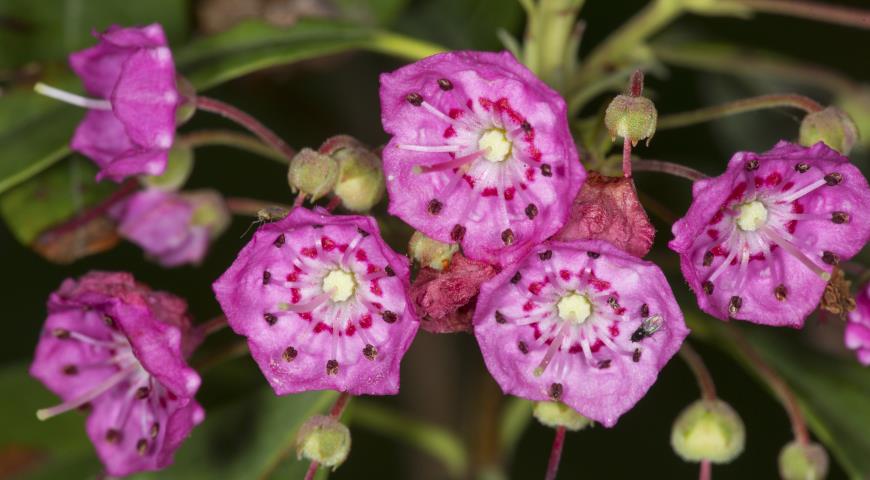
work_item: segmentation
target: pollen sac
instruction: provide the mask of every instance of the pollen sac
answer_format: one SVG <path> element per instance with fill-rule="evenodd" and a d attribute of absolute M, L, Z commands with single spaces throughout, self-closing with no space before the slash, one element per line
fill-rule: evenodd
<path fill-rule="evenodd" d="M 473 321 L 474 331 L 489 371 L 506 393 L 537 401 L 559 400 L 585 417 L 611 427 L 619 417 L 635 405 L 655 381 L 658 372 L 677 351 L 688 332 L 672 292 L 659 268 L 622 251 L 603 241 L 546 242 L 481 286 Z M 635 335 L 639 328 L 645 332 L 639 337 Z"/>
<path fill-rule="evenodd" d="M 731 406 L 720 400 L 698 400 L 684 409 L 675 421 L 671 433 L 671 444 L 675 452 L 686 461 L 697 462 L 706 460 L 715 463 L 729 463 L 743 452 L 745 444 L 745 428 L 741 418 Z"/>
<path fill-rule="evenodd" d="M 552 238 L 563 241 L 582 240 L 605 240 L 631 254 L 642 257 L 648 253 L 654 241 L 655 231 L 637 197 L 633 180 L 625 177 L 610 177 L 591 172 L 573 202 L 567 224 Z"/>
<path fill-rule="evenodd" d="M 231 266 L 212 286 L 233 331 L 247 337 L 251 354 L 277 395 L 325 389 L 375 395 L 396 394 L 399 386 L 399 363 L 417 331 L 419 323 L 408 299 L 409 268 L 407 259 L 392 250 L 382 241 L 374 218 L 359 216 L 334 216 L 322 209 L 313 211 L 297 207 L 283 220 L 262 225 Z M 269 271 L 269 282 L 263 282 L 264 271 Z"/>
<path fill-rule="evenodd" d="M 806 316 L 818 305 L 835 264 L 853 257 L 870 239 L 870 220 L 859 213 L 870 208 L 870 189 L 865 178 L 847 159 L 821 143 L 806 148 L 780 141 L 771 151 L 761 154 L 741 151 L 732 158 L 725 173 L 718 177 L 697 181 L 694 185 L 694 199 L 686 215 L 673 225 L 674 239 L 668 245 L 680 255 L 682 273 L 697 296 L 701 309 L 720 319 L 734 318 L 767 325 L 801 327 Z M 749 171 L 744 167 L 751 162 L 759 166 Z M 833 218 L 849 220 L 838 223 Z"/>
<path fill-rule="evenodd" d="M 781 451 L 778 460 L 780 477 L 785 480 L 821 480 L 827 477 L 829 465 L 829 458 L 827 453 L 821 445 L 812 442 L 804 445 L 795 440 L 787 444 Z"/>
<path fill-rule="evenodd" d="M 174 141 L 176 126 L 176 109 L 182 101 L 176 83 L 176 71 L 164 31 L 158 23 L 142 27 L 125 28 L 114 26 L 96 35 L 99 41 L 97 45 L 70 55 L 69 60 L 71 68 L 81 79 L 88 94 L 109 101 L 110 109 L 90 109 L 76 130 L 71 142 L 71 148 L 93 160 L 101 169 L 97 179 L 108 178 L 118 182 L 129 176 L 142 174 L 160 175 L 166 167 L 168 152 Z"/>
<path fill-rule="evenodd" d="M 580 163 L 568 126 L 565 101 L 507 53 L 465 52 L 438 54 L 382 76 L 380 93 L 383 127 L 392 137 L 383 154 L 390 212 L 433 239 L 447 243 L 460 243 L 465 255 L 472 259 L 497 264 L 509 263 L 534 245 L 551 236 L 565 223 L 570 205 L 586 175 Z"/>
<path fill-rule="evenodd" d="M 45 419 L 89 404 L 87 432 L 108 474 L 116 478 L 138 472 L 159 470 L 172 463 L 174 453 L 193 428 L 204 419 L 204 411 L 194 398 L 200 384 L 200 376 L 187 365 L 187 359 L 202 338 L 192 329 L 185 301 L 170 294 L 151 290 L 126 273 L 91 272 L 77 280 L 67 279 L 48 300 L 48 315 L 29 373 L 59 396 L 64 403 L 37 412 L 37 418 Z"/>
<path fill-rule="evenodd" d="M 823 110 L 807 114 L 802 121 L 800 127 L 800 144 L 804 146 L 809 147 L 819 142 L 823 142 L 831 148 L 845 155 L 849 154 L 858 139 L 858 131 L 857 127 L 848 114 L 836 107 L 828 107 Z"/>
<path fill-rule="evenodd" d="M 844 340 L 845 344 L 849 349 L 854 350 L 860 363 L 866 366 L 870 366 L 870 283 L 865 283 L 860 289 L 855 298 L 855 309 L 848 314 L 848 321 L 846 327 Z"/>

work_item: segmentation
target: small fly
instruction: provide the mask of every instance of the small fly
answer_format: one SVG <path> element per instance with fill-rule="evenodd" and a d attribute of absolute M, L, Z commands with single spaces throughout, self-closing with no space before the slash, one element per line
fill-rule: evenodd
<path fill-rule="evenodd" d="M 240 238 L 243 238 L 254 225 L 260 225 L 281 220 L 285 218 L 289 213 L 286 209 L 276 206 L 269 206 L 257 211 L 257 219 L 253 221 L 245 231 Z"/>
<path fill-rule="evenodd" d="M 663 324 L 663 320 L 662 316 L 657 314 L 651 317 L 644 319 L 641 324 L 632 334 L 630 338 L 631 342 L 638 342 L 651 336 L 660 329 Z"/>

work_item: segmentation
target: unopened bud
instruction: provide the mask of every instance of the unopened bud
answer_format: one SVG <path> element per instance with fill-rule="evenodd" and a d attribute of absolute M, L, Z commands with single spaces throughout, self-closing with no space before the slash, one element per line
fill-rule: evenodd
<path fill-rule="evenodd" d="M 176 82 L 179 98 L 179 102 L 176 111 L 176 127 L 181 126 L 192 118 L 196 111 L 196 107 L 197 93 L 195 88 L 184 76 L 176 75 Z"/>
<path fill-rule="evenodd" d="M 230 224 L 231 220 L 231 214 L 222 196 L 217 191 L 211 190 L 198 190 L 194 191 L 184 192 L 180 195 L 187 200 L 194 208 L 190 223 L 194 226 L 203 226 L 207 227 L 211 238 L 215 238 L 225 231 Z"/>
<path fill-rule="evenodd" d="M 848 155 L 858 139 L 858 128 L 848 114 L 836 107 L 828 107 L 823 110 L 807 114 L 800 125 L 800 143 L 804 146 L 810 146 L 820 141 L 843 154 Z"/>
<path fill-rule="evenodd" d="M 552 428 L 563 427 L 570 431 L 578 431 L 592 424 L 591 420 L 583 416 L 568 406 L 560 402 L 543 401 L 535 404 L 533 412 L 534 417 L 542 424 Z"/>
<path fill-rule="evenodd" d="M 796 441 L 787 444 L 780 453 L 779 458 L 779 467 L 780 475 L 783 480 L 820 480 L 826 477 L 828 470 L 829 461 L 828 456 L 824 448 L 817 444 L 811 443 L 804 445 Z"/>
<path fill-rule="evenodd" d="M 686 461 L 698 462 L 708 460 L 714 463 L 728 463 L 741 454 L 745 443 L 745 429 L 742 421 L 738 414 L 726 403 L 720 400 L 699 400 L 689 405 L 677 418 L 672 428 L 671 437 L 671 444 L 676 453 Z"/>
<path fill-rule="evenodd" d="M 617 136 L 628 139 L 635 146 L 639 140 L 650 140 L 655 133 L 657 121 L 657 111 L 652 101 L 642 96 L 618 95 L 608 106 L 605 113 L 605 124 L 614 140 Z"/>
<path fill-rule="evenodd" d="M 444 269 L 448 266 L 453 255 L 457 252 L 459 248 L 457 244 L 447 244 L 435 240 L 416 230 L 409 241 L 408 251 L 410 255 L 414 260 L 418 261 L 421 266 L 426 266 L 439 271 Z"/>
<path fill-rule="evenodd" d="M 349 429 L 337 420 L 329 416 L 314 416 L 304 423 L 297 434 L 296 445 L 298 458 L 305 458 L 311 461 L 315 461 L 326 467 L 330 467 L 334 470 L 344 462 L 350 450 L 351 444 L 351 438 Z"/>
<path fill-rule="evenodd" d="M 155 176 L 143 175 L 139 177 L 140 182 L 146 187 L 160 189 L 166 191 L 176 191 L 182 188 L 187 181 L 193 169 L 194 157 L 193 150 L 189 147 L 176 142 L 169 151 L 165 170 L 162 174 Z"/>
<path fill-rule="evenodd" d="M 865 149 L 870 148 L 870 86 L 865 85 L 860 88 L 845 92 L 838 98 L 836 103 L 842 110 L 846 112 L 856 125 L 858 133 L 858 141 Z"/>
<path fill-rule="evenodd" d="M 326 195 L 335 187 L 339 171 L 338 163 L 333 158 L 310 149 L 306 148 L 296 154 L 291 161 L 288 173 L 288 181 L 291 188 L 294 192 L 300 192 L 315 201 Z"/>
<path fill-rule="evenodd" d="M 334 188 L 334 194 L 341 199 L 343 207 L 353 212 L 365 212 L 374 207 L 382 198 L 385 192 L 385 182 L 381 165 L 381 159 L 358 141 L 346 135 L 338 135 L 325 141 L 320 149 L 320 153 L 328 155 L 337 161 L 339 166 L 338 178 Z"/>

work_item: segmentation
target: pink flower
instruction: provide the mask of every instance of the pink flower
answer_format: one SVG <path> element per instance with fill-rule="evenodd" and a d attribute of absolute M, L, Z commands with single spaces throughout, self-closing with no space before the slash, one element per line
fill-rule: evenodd
<path fill-rule="evenodd" d="M 847 347 L 856 351 L 859 362 L 866 366 L 870 366 L 870 283 L 866 283 L 857 294 L 855 299 L 857 308 L 848 314 L 848 322 L 846 327 L 844 340 Z"/>
<path fill-rule="evenodd" d="M 821 143 L 806 149 L 783 141 L 764 154 L 740 152 L 732 158 L 725 173 L 719 177 L 697 181 L 694 185 L 694 200 L 685 217 L 673 225 L 674 240 L 668 245 L 680 255 L 683 274 L 696 294 L 701 309 L 720 319 L 734 318 L 767 325 L 801 327 L 806 316 L 818 305 L 834 265 L 855 255 L 870 238 L 870 223 L 864 212 L 870 209 L 870 190 L 864 177 L 847 159 Z"/>
<path fill-rule="evenodd" d="M 204 411 L 193 398 L 200 384 L 200 377 L 185 361 L 199 340 L 191 331 L 184 300 L 167 293 L 156 292 L 136 282 L 129 273 L 92 272 L 77 280 L 67 279 L 48 301 L 48 315 L 29 373 L 64 400 L 61 405 L 37 412 L 41 420 L 79 407 L 90 406 L 87 431 L 109 475 L 122 476 L 137 472 L 161 469 L 172 463 L 173 454 L 194 427 L 204 419 Z"/>
<path fill-rule="evenodd" d="M 471 330 L 472 326 L 471 322 L 476 300 L 481 284 L 493 277 L 497 272 L 496 268 L 486 263 L 468 259 L 460 253 L 454 253 L 448 266 L 442 271 L 425 266 L 421 268 L 409 291 L 417 311 L 421 317 L 421 325 L 424 330 L 434 333 L 451 333 Z"/>
<path fill-rule="evenodd" d="M 75 73 L 81 78 L 88 93 L 99 98 L 73 102 L 90 109 L 71 140 L 71 148 L 90 158 L 101 167 L 98 179 L 107 177 L 118 182 L 126 177 L 139 174 L 159 175 L 165 170 L 168 151 L 174 140 L 176 119 L 175 112 L 180 99 L 176 85 L 176 74 L 172 56 L 162 27 L 158 23 L 143 27 L 125 28 L 114 26 L 100 34 L 95 34 L 100 41 L 97 45 L 70 55 L 70 64 Z M 57 97 L 71 101 L 69 95 Z"/>
<path fill-rule="evenodd" d="M 382 126 L 393 137 L 383 151 L 384 167 L 390 199 L 389 211 L 432 238 L 443 242 L 460 243 L 468 258 L 495 263 L 508 263 L 539 242 L 552 235 L 565 223 L 570 205 L 586 175 L 581 165 L 568 127 L 565 103 L 561 97 L 515 60 L 510 53 L 453 52 L 436 55 L 381 76 Z"/>
<path fill-rule="evenodd" d="M 546 242 L 481 287 L 474 318 L 474 330 L 488 369 L 505 393 L 533 400 L 559 400 L 581 414 L 610 427 L 644 395 L 657 378 L 657 374 L 677 351 L 688 332 L 672 292 L 659 267 L 624 252 L 603 241 Z"/>
<path fill-rule="evenodd" d="M 610 177 L 591 172 L 573 202 L 568 221 L 552 239 L 563 241 L 582 240 L 604 240 L 625 251 L 639 257 L 646 256 L 653 244 L 655 231 L 637 197 L 633 180 L 625 177 Z"/>
<path fill-rule="evenodd" d="M 415 335 L 419 324 L 408 297 L 409 279 L 408 260 L 390 249 L 380 237 L 376 222 L 372 217 L 331 215 L 321 208 L 314 212 L 297 207 L 284 220 L 263 225 L 239 254 L 234 263 L 212 286 L 234 332 L 247 336 L 251 353 L 275 392 L 280 395 L 311 390 L 332 389 L 353 394 L 396 394 L 399 388 L 399 364 Z"/>
<path fill-rule="evenodd" d="M 119 223 L 118 231 L 120 235 L 143 248 L 149 256 L 165 267 L 172 267 L 190 263 L 199 264 L 207 252 L 210 242 L 224 231 L 230 222 L 230 214 L 221 197 L 217 192 L 209 190 L 181 193 L 169 192 L 157 189 L 150 189 L 133 194 L 122 204 L 111 212 L 113 216 Z"/>

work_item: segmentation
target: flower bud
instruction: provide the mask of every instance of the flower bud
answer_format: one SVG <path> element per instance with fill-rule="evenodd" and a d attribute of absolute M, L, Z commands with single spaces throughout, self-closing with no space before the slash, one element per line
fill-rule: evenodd
<path fill-rule="evenodd" d="M 184 76 L 176 75 L 176 84 L 180 100 L 176 110 L 176 127 L 181 126 L 192 118 L 196 111 L 196 105 L 197 93 L 195 88 Z"/>
<path fill-rule="evenodd" d="M 364 212 L 369 210 L 381 200 L 385 192 L 385 180 L 382 172 L 381 159 L 358 141 L 351 137 L 344 135 L 338 135 L 326 140 L 319 150 L 321 154 L 328 155 L 338 162 L 339 169 L 338 178 L 333 191 L 341 200 L 344 208 L 356 212 Z"/>
<path fill-rule="evenodd" d="M 336 185 L 339 169 L 338 163 L 331 157 L 307 148 L 297 153 L 291 161 L 288 173 L 288 181 L 291 188 L 294 192 L 298 191 L 307 196 L 314 202 L 329 193 Z"/>
<path fill-rule="evenodd" d="M 446 244 L 435 240 L 416 230 L 409 241 L 408 251 L 412 259 L 416 260 L 422 266 L 427 266 L 435 270 L 441 271 L 448 266 L 453 255 L 460 247 L 456 244 Z"/>
<path fill-rule="evenodd" d="M 738 414 L 727 403 L 718 400 L 699 400 L 691 404 L 681 412 L 673 425 L 671 435 L 671 444 L 676 453 L 686 461 L 699 462 L 703 460 L 708 460 L 714 463 L 728 463 L 738 456 L 743 451 L 745 440 L 745 429 L 742 421 Z"/>
<path fill-rule="evenodd" d="M 800 125 L 800 143 L 804 146 L 811 146 L 820 141 L 843 154 L 848 155 L 858 139 L 858 128 L 848 114 L 836 107 L 828 107 L 823 110 L 807 114 Z"/>
<path fill-rule="evenodd" d="M 218 191 L 210 190 L 197 190 L 182 193 L 182 197 L 188 201 L 194 208 L 190 221 L 191 226 L 199 226 L 206 227 L 209 232 L 210 238 L 214 239 L 224 232 L 231 222 L 231 214 L 223 198 Z"/>
<path fill-rule="evenodd" d="M 344 462 L 350 450 L 351 444 L 351 438 L 349 429 L 337 420 L 329 416 L 315 416 L 304 422 L 297 435 L 296 445 L 298 458 L 304 458 L 317 462 L 323 466 L 335 469 Z"/>
<path fill-rule="evenodd" d="M 638 141 L 646 139 L 648 143 L 655 132 L 657 120 L 657 111 L 652 101 L 645 97 L 640 96 L 618 95 L 608 106 L 605 113 L 605 124 L 614 140 L 617 136 L 628 139 L 635 146 Z"/>
<path fill-rule="evenodd" d="M 552 428 L 563 427 L 570 431 L 578 431 L 592 424 L 591 420 L 581 415 L 577 412 L 563 403 L 559 402 L 544 401 L 535 403 L 533 414 L 536 419 L 542 424 Z"/>
<path fill-rule="evenodd" d="M 187 181 L 193 169 L 194 157 L 193 151 L 190 147 L 177 143 L 168 151 L 167 163 L 166 168 L 162 174 L 155 176 L 142 175 L 138 178 L 144 187 L 155 188 L 166 191 L 175 191 L 181 189 Z"/>
<path fill-rule="evenodd" d="M 839 107 L 848 114 L 850 118 L 854 121 L 858 131 L 858 139 L 861 146 L 866 149 L 870 147 L 870 86 L 865 85 L 860 88 L 843 92 L 836 102 Z"/>
<path fill-rule="evenodd" d="M 827 474 L 829 462 L 828 456 L 824 448 L 814 442 L 807 445 L 803 445 L 797 441 L 792 441 L 785 446 L 780 453 L 779 458 L 779 469 L 781 478 L 785 480 L 819 480 L 825 478 Z"/>

